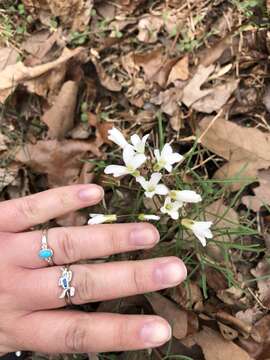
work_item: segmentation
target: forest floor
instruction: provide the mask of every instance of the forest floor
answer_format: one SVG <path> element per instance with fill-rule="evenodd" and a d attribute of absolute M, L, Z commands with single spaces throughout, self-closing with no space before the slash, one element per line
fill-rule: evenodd
<path fill-rule="evenodd" d="M 183 235 L 181 223 L 167 219 L 157 224 L 162 241 L 152 250 L 114 256 L 114 260 L 139 259 L 168 255 L 178 256 L 183 259 L 188 269 L 188 279 L 178 287 L 160 292 L 81 306 L 84 311 L 158 314 L 166 318 L 173 326 L 173 340 L 168 344 L 154 350 L 107 354 L 63 355 L 28 354 L 35 359 L 76 358 L 134 360 L 160 359 L 203 360 L 266 360 L 270 358 L 270 141 L 270 83 L 269 68 L 270 46 L 270 0 L 118 0 L 112 1 L 76 0 L 68 2 L 57 0 L 26 0 L 18 1 L 2 0 L 0 7 L 0 182 L 1 200 L 19 197 L 62 185 L 95 182 L 103 186 L 106 194 L 104 203 L 93 211 L 133 216 L 134 211 L 156 211 L 156 203 L 142 201 L 130 177 L 120 180 L 104 174 L 105 165 L 122 161 L 120 151 L 108 138 L 107 131 L 115 126 L 127 136 L 150 134 L 149 143 L 157 148 L 168 142 L 185 157 L 185 162 L 167 177 L 167 182 L 177 184 L 179 189 L 193 188 L 202 193 L 203 201 L 191 210 L 193 217 L 212 221 L 214 237 L 204 248 L 190 235 Z M 52 224 L 62 226 L 87 224 L 89 208 L 55 220 Z"/>

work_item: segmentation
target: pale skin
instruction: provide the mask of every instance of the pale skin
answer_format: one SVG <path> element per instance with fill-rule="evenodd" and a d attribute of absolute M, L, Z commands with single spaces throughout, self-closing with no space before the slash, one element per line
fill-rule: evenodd
<path fill-rule="evenodd" d="M 96 204 L 103 198 L 103 190 L 97 185 L 75 185 L 51 190 L 24 198 L 1 202 L 0 209 L 0 354 L 21 350 L 26 350 L 50 353 L 81 353 L 131 350 L 157 347 L 168 341 L 171 336 L 171 328 L 165 319 L 154 315 L 128 315 L 104 313 L 89 313 L 65 309 L 65 300 L 59 298 L 61 290 L 58 286 L 58 280 L 61 274 L 61 265 L 69 264 L 73 274 L 72 285 L 77 289 L 72 303 L 79 304 L 102 301 L 155 291 L 178 285 L 186 278 L 186 269 L 182 261 L 175 257 L 166 257 L 140 261 L 131 261 L 111 262 L 82 265 L 76 264 L 79 260 L 93 259 L 134 250 L 152 248 L 159 240 L 159 234 L 154 226 L 146 223 L 94 225 L 90 226 L 50 229 L 48 233 L 48 242 L 54 253 L 54 266 L 50 266 L 37 256 L 40 248 L 41 231 L 28 231 L 32 226 L 44 223 L 63 214 Z"/>

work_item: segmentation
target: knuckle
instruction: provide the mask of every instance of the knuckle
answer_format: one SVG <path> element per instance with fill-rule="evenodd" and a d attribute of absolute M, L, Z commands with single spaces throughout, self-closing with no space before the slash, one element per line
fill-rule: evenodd
<path fill-rule="evenodd" d="M 126 349 L 128 347 L 128 343 L 129 335 L 130 335 L 128 331 L 128 322 L 126 321 L 121 321 L 114 332 L 114 343 L 117 346 L 118 350 Z"/>
<path fill-rule="evenodd" d="M 91 301 L 95 301 L 99 300 L 95 296 L 96 291 L 95 290 L 95 283 L 94 278 L 91 272 L 86 269 L 85 269 L 80 276 L 77 286 L 76 290 L 79 301 L 83 303 Z"/>
<path fill-rule="evenodd" d="M 76 320 L 67 328 L 65 336 L 65 348 L 66 348 L 68 352 L 74 353 L 87 352 L 87 332 L 86 328 L 83 323 L 85 321 L 81 320 Z"/>
<path fill-rule="evenodd" d="M 141 275 L 140 267 L 139 267 L 135 265 L 132 270 L 132 281 L 134 288 L 137 294 L 138 293 L 143 293 L 145 289 L 144 282 L 144 281 Z"/>
<path fill-rule="evenodd" d="M 121 248 L 121 244 L 119 234 L 119 232 L 112 229 L 109 229 L 108 235 L 109 239 L 109 243 L 111 247 L 111 253 L 114 254 L 120 253 L 122 251 Z"/>
<path fill-rule="evenodd" d="M 29 198 L 25 197 L 27 198 L 22 198 L 18 203 L 18 208 L 19 214 L 21 214 L 28 220 L 33 221 L 33 219 L 36 219 L 38 215 L 38 207 L 36 203 L 33 199 Z"/>
<path fill-rule="evenodd" d="M 59 195 L 58 199 L 60 206 L 64 209 L 68 209 L 70 206 L 71 198 L 70 200 L 70 195 L 67 193 L 62 193 L 60 194 Z"/>
<path fill-rule="evenodd" d="M 77 261 L 78 259 L 78 249 L 75 245 L 72 237 L 70 233 L 71 232 L 66 229 L 62 228 L 61 231 L 59 244 L 61 253 L 63 258 L 63 262 L 67 263 L 71 263 Z"/>

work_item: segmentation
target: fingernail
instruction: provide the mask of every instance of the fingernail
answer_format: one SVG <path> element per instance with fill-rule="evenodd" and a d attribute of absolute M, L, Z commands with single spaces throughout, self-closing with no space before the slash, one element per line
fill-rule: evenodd
<path fill-rule="evenodd" d="M 143 225 L 139 225 L 131 231 L 130 235 L 129 240 L 132 245 L 139 246 L 143 246 L 152 245 L 159 241 L 159 235 L 158 231 L 154 228 L 155 227 L 151 228 L 148 226 Z"/>
<path fill-rule="evenodd" d="M 169 325 L 164 322 L 158 321 L 152 321 L 147 323 L 141 328 L 140 335 L 144 342 L 153 345 L 159 345 L 168 341 L 171 337 L 171 329 Z"/>
<path fill-rule="evenodd" d="M 155 281 L 156 281 L 160 283 L 164 286 L 172 286 L 176 285 L 180 283 L 185 279 L 187 275 L 187 271 L 185 266 L 183 262 L 179 260 L 176 260 L 168 262 L 159 264 L 155 269 L 154 271 L 154 275 Z"/>
<path fill-rule="evenodd" d="M 85 188 L 79 191 L 78 196 L 81 200 L 86 201 L 93 201 L 101 199 L 103 197 L 104 193 L 103 189 L 99 186 L 93 185 L 90 186 Z"/>

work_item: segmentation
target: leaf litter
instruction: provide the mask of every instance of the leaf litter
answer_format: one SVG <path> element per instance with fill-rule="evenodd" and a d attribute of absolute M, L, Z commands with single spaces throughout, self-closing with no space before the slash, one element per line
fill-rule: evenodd
<path fill-rule="evenodd" d="M 190 276 L 184 284 L 162 292 L 124 299 L 120 302 L 101 302 L 98 308 L 126 313 L 154 313 L 165 317 L 173 325 L 173 338 L 171 344 L 148 352 L 134 352 L 135 359 L 161 359 L 168 354 L 208 360 L 231 359 L 267 359 L 270 347 L 269 330 L 269 312 L 270 308 L 268 240 L 269 216 L 269 175 L 270 161 L 269 134 L 270 108 L 267 64 L 270 52 L 269 21 L 269 2 L 173 0 L 156 2 L 120 0 L 115 2 L 107 1 L 77 0 L 67 2 L 60 0 L 22 0 L 24 14 L 22 18 L 7 5 L 1 5 L 4 19 L 10 18 L 9 30 L 15 23 L 23 24 L 22 35 L 13 28 L 12 37 L 0 23 L 0 100 L 1 104 L 0 161 L 0 186 L 2 199 L 11 198 L 57 186 L 95 181 L 106 188 L 106 208 L 126 211 L 127 203 L 134 203 L 134 193 L 128 184 L 120 191 L 112 192 L 113 180 L 100 174 L 106 158 L 116 154 L 107 136 L 108 130 L 115 126 L 123 129 L 127 135 L 135 132 L 140 134 L 151 133 L 151 141 L 157 144 L 163 139 L 176 142 L 184 152 L 191 152 L 194 139 L 198 140 L 198 152 L 192 156 L 192 165 L 202 178 L 215 185 L 208 188 L 210 200 L 203 210 L 205 219 L 215 223 L 215 238 L 206 248 L 204 253 L 191 247 L 192 239 L 183 239 L 183 248 L 179 249 L 179 234 L 172 228 L 165 234 L 160 223 L 162 241 L 154 250 L 137 253 L 135 259 L 166 255 L 181 256 L 186 260 Z M 75 212 L 55 221 L 61 226 L 86 224 L 86 212 Z M 192 172 L 183 175 L 188 183 L 197 184 Z M 243 223 L 251 222 L 254 232 L 243 231 Z M 85 311 L 97 310 L 90 304 L 83 306 Z M 119 355 L 125 360 L 133 356 L 125 352 Z M 155 209 L 155 203 L 146 204 L 149 209 Z M 89 358 L 99 358 L 100 354 L 89 354 Z M 128 253 L 122 259 L 131 259 Z"/>

